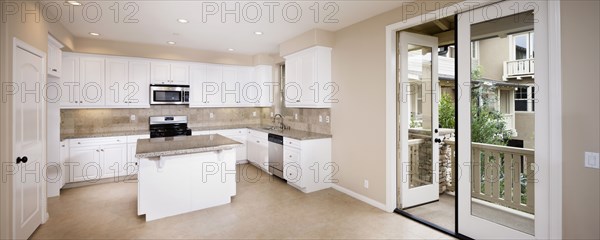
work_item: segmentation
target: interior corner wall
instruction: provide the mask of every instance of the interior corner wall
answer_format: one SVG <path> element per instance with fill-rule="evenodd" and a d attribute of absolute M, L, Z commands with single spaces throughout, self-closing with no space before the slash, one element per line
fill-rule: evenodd
<path fill-rule="evenodd" d="M 339 87 L 339 92 L 335 97 L 340 101 L 332 105 L 331 113 L 332 117 L 331 132 L 333 136 L 332 145 L 332 159 L 339 166 L 339 171 L 335 176 L 340 186 L 381 203 L 386 204 L 386 94 L 386 31 L 386 26 L 395 23 L 418 16 L 422 13 L 449 6 L 456 2 L 445 1 L 441 4 L 437 1 L 425 1 L 417 3 L 408 3 L 403 6 L 355 24 L 335 32 L 335 41 L 332 53 L 332 79 Z M 369 188 L 363 187 L 364 180 L 369 180 Z"/>
<path fill-rule="evenodd" d="M 600 152 L 600 95 L 600 29 L 597 25 L 600 21 L 600 1 L 561 1 L 560 8 L 561 22 L 562 86 L 562 102 L 563 168 L 563 239 L 600 239 L 600 169 L 584 168 L 584 152 Z"/>

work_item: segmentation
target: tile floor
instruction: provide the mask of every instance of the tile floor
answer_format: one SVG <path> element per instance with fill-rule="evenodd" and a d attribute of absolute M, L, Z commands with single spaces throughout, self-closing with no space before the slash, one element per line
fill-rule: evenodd
<path fill-rule="evenodd" d="M 350 239 L 450 239 L 452 238 L 399 215 L 382 211 L 333 189 L 328 189 L 308 194 L 304 194 L 278 179 L 274 179 L 248 164 L 238 165 L 238 177 L 237 194 L 230 204 L 149 222 L 145 222 L 144 216 L 137 216 L 137 184 L 120 182 L 95 185 L 62 190 L 60 196 L 48 200 L 50 219 L 33 234 L 32 239 L 132 239 L 171 239 L 175 238 L 248 239 L 262 238 L 275 239 L 289 238 Z"/>

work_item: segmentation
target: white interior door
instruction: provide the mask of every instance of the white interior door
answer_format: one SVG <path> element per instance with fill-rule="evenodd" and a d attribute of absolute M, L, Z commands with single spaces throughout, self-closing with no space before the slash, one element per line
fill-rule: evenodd
<path fill-rule="evenodd" d="M 45 66 L 43 54 L 29 47 L 15 39 L 13 66 L 13 81 L 21 90 L 13 95 L 13 157 L 17 171 L 13 176 L 13 237 L 17 239 L 27 239 L 42 222 L 44 217 L 45 187 L 42 171 L 46 162 L 44 158 L 45 154 L 45 107 L 40 89 L 45 81 Z M 25 88 L 29 90 L 36 89 L 37 84 L 37 91 L 24 92 Z"/>
<path fill-rule="evenodd" d="M 460 14 L 458 18 L 458 84 L 459 89 L 458 108 L 458 156 L 457 160 L 461 177 L 458 182 L 458 192 L 459 210 L 458 225 L 460 233 L 476 239 L 548 239 L 548 158 L 549 120 L 548 81 L 548 52 L 553 50 L 548 48 L 547 1 L 504 1 Z M 491 134 L 483 134 L 480 130 L 484 128 L 489 129 L 482 122 L 503 124 L 501 119 L 497 121 L 489 117 L 483 122 L 481 116 L 489 116 L 487 109 L 498 99 L 492 93 L 499 82 L 505 85 L 518 83 L 527 81 L 534 82 L 537 92 L 526 99 L 536 106 L 531 120 L 516 119 L 517 124 L 528 123 L 527 128 L 520 129 L 517 136 L 511 136 L 502 130 L 495 129 Z M 506 79 L 502 79 L 502 71 L 498 71 L 496 77 L 494 70 L 510 67 L 516 61 L 509 61 L 509 51 L 533 51 L 532 46 L 536 47 L 534 77 L 519 76 L 513 75 Z M 511 36 L 529 31 L 536 32 L 535 44 L 523 42 L 515 46 L 509 44 Z M 525 140 L 525 147 L 511 147 L 503 141 L 509 138 Z M 533 70 L 533 59 L 522 59 L 517 64 L 521 65 L 530 64 Z M 478 54 L 472 54 L 471 42 L 478 42 Z M 530 137 L 525 138 L 524 131 L 532 131 Z M 503 136 L 499 142 L 489 138 Z"/>
<path fill-rule="evenodd" d="M 406 32 L 399 32 L 399 80 L 398 111 L 400 115 L 397 120 L 399 132 L 399 157 L 400 161 L 398 176 L 400 191 L 400 203 L 398 207 L 402 209 L 439 200 L 439 181 L 438 177 L 439 159 L 438 118 L 438 92 L 439 88 L 438 81 L 438 38 L 429 36 Z"/>

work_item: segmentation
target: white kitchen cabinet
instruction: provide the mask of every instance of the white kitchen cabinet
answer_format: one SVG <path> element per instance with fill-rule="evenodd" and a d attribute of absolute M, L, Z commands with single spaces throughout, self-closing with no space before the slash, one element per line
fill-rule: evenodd
<path fill-rule="evenodd" d="M 62 61 L 62 52 L 61 48 L 65 47 L 59 42 L 51 36 L 48 36 L 47 65 L 47 74 L 51 76 L 60 78 L 61 77 Z"/>
<path fill-rule="evenodd" d="M 254 81 L 260 88 L 256 90 L 252 89 L 249 84 L 248 87 L 245 91 L 249 97 L 253 97 L 255 93 L 254 91 L 260 91 L 260 92 L 256 92 L 257 96 L 260 93 L 260 97 L 255 105 L 255 106 L 260 107 L 270 107 L 273 105 L 273 101 L 274 91 L 279 91 L 281 86 L 273 86 L 270 84 L 274 84 L 273 79 L 273 70 L 271 65 L 257 65 L 254 70 Z"/>
<path fill-rule="evenodd" d="M 170 62 L 156 61 L 152 61 L 151 66 L 151 84 L 161 84 L 184 85 L 189 85 L 189 64 Z"/>
<path fill-rule="evenodd" d="M 236 150 L 236 161 L 239 162 L 244 162 L 248 160 L 247 153 L 247 129 L 225 129 L 227 130 L 222 130 L 210 131 L 211 134 L 218 134 L 232 139 L 241 143 L 242 143 L 242 145 L 235 148 Z"/>
<path fill-rule="evenodd" d="M 124 101 L 128 107 L 143 108 L 150 108 L 150 96 L 149 92 L 150 76 L 150 62 L 142 60 L 129 60 L 129 78 L 128 83 L 123 89 L 124 94 L 125 92 Z"/>
<path fill-rule="evenodd" d="M 137 140 L 140 139 L 146 139 L 150 138 L 150 135 L 136 135 L 134 136 L 127 136 L 127 152 L 126 171 L 125 170 L 126 175 L 138 174 L 138 159 L 135 157 L 137 145 Z"/>
<path fill-rule="evenodd" d="M 238 79 L 238 68 L 234 66 L 222 66 L 222 81 L 220 85 L 220 94 L 221 100 L 220 98 L 221 103 L 225 106 L 235 106 L 241 104 L 241 85 Z"/>
<path fill-rule="evenodd" d="M 105 103 L 107 107 L 126 107 L 127 105 L 124 99 L 126 94 L 123 90 L 129 81 L 129 63 L 127 59 L 117 58 L 112 57 L 110 58 L 106 58 L 105 62 L 106 66 L 106 98 Z"/>
<path fill-rule="evenodd" d="M 286 61 L 286 65 L 284 94 L 286 107 L 293 108 L 331 108 L 331 103 L 335 101 L 333 94 L 336 91 L 331 79 L 331 48 L 319 46 L 315 46 L 290 55 L 285 57 Z"/>
<path fill-rule="evenodd" d="M 80 66 L 80 92 L 81 95 L 80 100 L 80 105 L 84 107 L 105 106 L 105 98 L 106 94 L 105 89 L 105 58 L 101 57 L 90 57 L 86 56 L 80 58 L 79 62 Z"/>
<path fill-rule="evenodd" d="M 95 138 L 73 139 L 69 140 L 69 155 L 66 164 L 69 170 L 73 170 L 70 174 L 69 182 L 92 181 L 104 178 L 126 176 L 127 148 L 126 137 L 107 137 L 105 138 Z"/>
<path fill-rule="evenodd" d="M 248 135 L 247 140 L 247 153 L 248 161 L 254 165 L 261 168 L 264 171 L 268 172 L 268 138 L 260 138 L 253 135 Z"/>
<path fill-rule="evenodd" d="M 312 192 L 331 187 L 332 183 L 336 182 L 336 174 L 338 170 L 336 165 L 331 161 L 331 139 L 298 140 L 284 137 L 284 165 L 283 174 L 288 184 L 306 193 Z"/>
<path fill-rule="evenodd" d="M 190 107 L 218 107 L 224 105 L 221 100 L 221 84 L 223 81 L 223 69 L 222 65 L 210 64 L 195 64 L 190 67 Z"/>
<path fill-rule="evenodd" d="M 78 107 L 84 102 L 80 100 L 80 90 L 79 61 L 79 57 L 75 55 L 69 55 L 65 54 L 62 61 L 62 70 L 60 82 L 61 82 L 62 94 L 61 98 L 60 103 L 61 108 L 74 108 Z"/>
<path fill-rule="evenodd" d="M 68 168 L 65 164 L 69 159 L 69 141 L 65 140 L 64 140 L 60 142 L 60 163 L 59 161 L 62 171 L 62 176 L 60 180 L 60 188 L 62 188 L 65 184 L 69 182 L 70 178 L 69 177 L 69 173 Z"/>

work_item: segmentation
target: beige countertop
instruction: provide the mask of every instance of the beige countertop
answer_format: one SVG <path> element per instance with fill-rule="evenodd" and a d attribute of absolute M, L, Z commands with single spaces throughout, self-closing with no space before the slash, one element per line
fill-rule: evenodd
<path fill-rule="evenodd" d="M 266 128 L 270 127 L 270 125 L 228 125 L 224 126 L 215 126 L 195 127 L 191 127 L 192 131 L 211 131 L 231 129 L 247 128 L 253 130 L 280 135 L 284 137 L 300 140 L 306 140 L 317 139 L 330 138 L 333 136 L 328 134 L 323 134 L 292 129 L 288 130 L 267 130 Z M 81 133 L 65 134 L 61 134 L 61 141 L 66 139 L 83 138 L 106 137 L 121 136 L 144 135 L 149 135 L 149 130 L 138 130 L 136 131 L 119 131 L 113 132 L 91 133 Z"/>
<path fill-rule="evenodd" d="M 176 155 L 189 154 L 222 150 L 231 149 L 243 143 L 241 143 L 226 137 L 216 134 L 208 134 L 210 135 L 183 136 L 163 138 L 139 139 L 137 143 L 136 153 L 135 158 L 145 158 L 165 156 Z"/>

